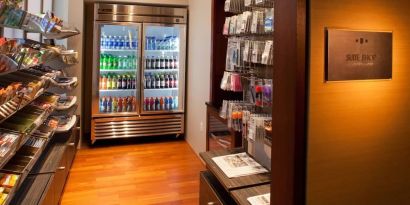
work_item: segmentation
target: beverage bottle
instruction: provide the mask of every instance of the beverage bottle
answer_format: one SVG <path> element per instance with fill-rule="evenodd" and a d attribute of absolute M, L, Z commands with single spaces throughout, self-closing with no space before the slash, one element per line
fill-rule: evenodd
<path fill-rule="evenodd" d="M 127 112 L 127 97 L 123 97 L 122 107 L 122 111 L 125 112 Z"/>
<path fill-rule="evenodd" d="M 152 44 L 151 42 L 151 50 L 158 50 L 156 49 L 157 47 L 156 37 L 152 37 L 151 40 Z"/>
<path fill-rule="evenodd" d="M 169 101 L 167 97 L 164 97 L 164 110 L 169 110 L 169 103 L 168 105 Z"/>
<path fill-rule="evenodd" d="M 107 105 L 107 112 L 112 112 L 112 101 L 113 103 L 112 98 L 110 95 Z"/>
<path fill-rule="evenodd" d="M 155 101 L 153 97 L 151 97 L 149 102 L 150 104 L 150 111 L 155 111 Z"/>
<path fill-rule="evenodd" d="M 122 112 L 123 108 L 123 101 L 121 97 L 119 97 L 118 100 L 118 107 L 117 112 Z"/>
<path fill-rule="evenodd" d="M 116 97 L 114 97 L 113 102 L 113 112 L 117 112 L 118 110 L 118 102 Z"/>
<path fill-rule="evenodd" d="M 155 69 L 155 57 L 153 56 L 151 56 L 150 61 L 150 69 Z"/>
<path fill-rule="evenodd" d="M 164 88 L 170 88 L 169 85 L 169 77 L 167 73 L 165 76 L 164 82 L 165 82 Z"/>
<path fill-rule="evenodd" d="M 110 49 L 112 45 L 112 36 L 109 35 L 106 39 L 105 43 L 105 47 L 103 48 L 107 49 Z"/>
<path fill-rule="evenodd" d="M 150 99 L 146 98 L 144 100 L 144 111 L 148 111 L 149 109 L 149 100 Z"/>
<path fill-rule="evenodd" d="M 127 78 L 124 74 L 122 77 L 122 82 L 121 89 L 127 89 Z"/>
<path fill-rule="evenodd" d="M 168 102 L 168 106 L 169 110 L 172 110 L 173 108 L 173 100 L 172 96 L 170 96 Z"/>
<path fill-rule="evenodd" d="M 131 104 L 132 102 L 132 111 L 135 112 L 136 111 L 137 101 L 136 103 L 136 98 L 134 95 L 132 98 Z"/>
<path fill-rule="evenodd" d="M 164 100 L 162 96 L 160 99 L 160 110 L 164 110 L 165 106 L 164 105 Z"/>
<path fill-rule="evenodd" d="M 174 61 L 173 59 L 174 63 L 174 69 L 178 69 L 179 68 L 179 64 L 178 60 L 176 56 L 174 56 Z"/>
<path fill-rule="evenodd" d="M 110 75 L 108 75 L 107 80 L 107 89 L 112 89 L 112 80 Z"/>
<path fill-rule="evenodd" d="M 148 75 L 145 74 L 144 77 L 144 89 L 145 89 L 149 88 L 147 86 L 148 79 Z"/>
<path fill-rule="evenodd" d="M 132 47 L 133 49 L 137 49 L 137 37 L 134 37 L 132 40 Z"/>
<path fill-rule="evenodd" d="M 155 62 L 156 60 L 156 69 L 160 69 L 161 68 L 161 64 L 160 59 L 157 55 Z"/>
<path fill-rule="evenodd" d="M 160 66 L 161 69 L 165 69 L 165 64 L 166 66 L 165 60 L 165 56 L 161 56 L 160 59 L 160 64 L 161 68 Z"/>
<path fill-rule="evenodd" d="M 120 49 L 124 49 L 125 45 L 125 38 L 124 40 L 123 36 L 118 37 L 120 38 Z"/>
<path fill-rule="evenodd" d="M 155 79 L 156 83 L 156 84 L 155 88 L 159 89 L 161 87 L 161 83 L 159 75 L 156 75 Z"/>
<path fill-rule="evenodd" d="M 150 49 L 151 47 L 151 37 L 147 36 L 146 37 L 145 50 L 152 50 Z"/>
<path fill-rule="evenodd" d="M 128 97 L 126 98 L 128 98 L 127 101 L 127 112 L 132 112 L 133 110 L 132 97 L 130 96 Z"/>
<path fill-rule="evenodd" d="M 169 88 L 173 88 L 175 84 L 174 77 L 173 79 L 173 74 L 171 74 L 169 78 Z"/>
<path fill-rule="evenodd" d="M 105 97 L 103 97 L 103 112 L 107 112 L 108 102 L 107 98 Z"/>
<path fill-rule="evenodd" d="M 101 88 L 99 88 L 105 90 L 106 88 L 106 82 L 107 84 L 105 75 L 102 75 L 101 84 Z"/>
<path fill-rule="evenodd" d="M 172 69 L 175 69 L 175 65 L 174 58 L 175 57 L 171 56 L 169 62 L 170 60 L 170 67 L 168 68 Z"/>
<path fill-rule="evenodd" d="M 129 38 L 126 36 L 124 36 L 124 49 L 127 49 L 125 50 L 130 49 L 129 42 Z"/>
<path fill-rule="evenodd" d="M 111 89 L 116 89 L 117 88 L 117 84 L 118 80 L 116 75 L 115 74 L 112 78 L 111 87 Z"/>
<path fill-rule="evenodd" d="M 146 74 L 146 79 L 145 83 L 146 83 L 145 87 L 146 89 L 150 89 L 151 85 L 151 76 L 149 73 L 147 76 Z"/>
<path fill-rule="evenodd" d="M 165 80 L 163 75 L 161 75 L 160 78 L 160 88 L 165 88 Z"/>
<path fill-rule="evenodd" d="M 100 112 L 104 112 L 103 98 L 100 98 L 99 103 L 99 110 Z"/>
<path fill-rule="evenodd" d="M 116 37 L 117 36 L 112 36 L 111 39 L 111 44 L 110 49 L 115 49 Z"/>
<path fill-rule="evenodd" d="M 103 56 L 102 59 L 103 57 L 102 63 L 102 67 L 99 69 L 106 70 L 107 68 L 107 57 L 104 53 L 102 56 Z"/>
<path fill-rule="evenodd" d="M 170 58 L 171 57 L 167 56 L 165 58 L 165 69 L 171 69 L 170 66 Z"/>
<path fill-rule="evenodd" d="M 99 62 L 99 66 L 100 70 L 103 69 L 103 54 L 100 54 Z"/>
<path fill-rule="evenodd" d="M 131 81 L 132 85 L 131 89 L 136 89 L 136 76 L 134 75 L 131 76 Z"/>
<path fill-rule="evenodd" d="M 158 97 L 156 97 L 155 100 L 155 109 L 156 111 L 160 110 L 160 103 Z"/>
<path fill-rule="evenodd" d="M 101 35 L 100 44 L 102 49 L 104 49 L 106 44 L 106 39 L 104 34 Z"/>
<path fill-rule="evenodd" d="M 103 76 L 100 76 L 99 81 L 99 88 L 101 91 L 102 87 L 102 82 Z"/>
<path fill-rule="evenodd" d="M 113 69 L 116 69 L 114 70 L 118 69 L 119 64 L 119 60 L 118 56 L 113 56 Z"/>
<path fill-rule="evenodd" d="M 178 96 L 175 96 L 173 102 L 173 108 L 176 109 L 178 108 Z"/>
<path fill-rule="evenodd" d="M 152 89 L 155 89 L 156 86 L 155 77 L 154 75 L 150 75 L 151 82 L 151 86 L 148 88 Z"/>
<path fill-rule="evenodd" d="M 116 36 L 112 36 L 111 40 L 112 44 L 112 45 L 110 49 L 115 49 L 116 47 Z"/>
<path fill-rule="evenodd" d="M 106 70 L 111 69 L 112 65 L 112 60 L 111 55 L 108 54 L 106 58 L 106 65 L 105 69 L 108 69 Z"/>
<path fill-rule="evenodd" d="M 123 64 L 122 66 L 123 61 L 122 56 L 116 56 L 117 61 L 117 65 L 116 69 L 122 69 L 123 67 L 122 68 Z"/>
<path fill-rule="evenodd" d="M 178 88 L 178 78 L 177 74 L 175 74 L 174 79 L 174 88 Z"/>
<path fill-rule="evenodd" d="M 116 89 L 120 90 L 121 88 L 122 90 L 122 79 L 121 75 L 118 75 L 117 80 L 117 85 Z"/>
<path fill-rule="evenodd" d="M 132 56 L 133 67 L 132 65 L 132 67 L 133 69 L 137 67 L 137 60 L 136 56 Z"/>
<path fill-rule="evenodd" d="M 132 80 L 130 75 L 127 75 L 127 89 L 132 89 Z"/>
<path fill-rule="evenodd" d="M 151 66 L 150 63 L 151 65 L 150 60 L 149 56 L 148 55 L 145 60 L 145 69 L 149 70 Z"/>

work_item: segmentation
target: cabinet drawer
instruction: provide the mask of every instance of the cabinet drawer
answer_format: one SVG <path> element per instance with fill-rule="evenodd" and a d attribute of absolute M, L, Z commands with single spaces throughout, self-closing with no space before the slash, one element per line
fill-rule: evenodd
<path fill-rule="evenodd" d="M 229 194 L 219 183 L 217 179 L 208 171 L 205 171 L 200 173 L 200 205 L 236 205 L 236 204 Z"/>

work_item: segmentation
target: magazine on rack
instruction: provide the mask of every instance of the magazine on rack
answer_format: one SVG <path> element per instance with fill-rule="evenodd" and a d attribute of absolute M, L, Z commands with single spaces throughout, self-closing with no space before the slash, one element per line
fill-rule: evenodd
<path fill-rule="evenodd" d="M 262 195 L 261 195 L 250 197 L 247 199 L 250 203 L 252 205 L 270 205 L 270 193 Z"/>
<path fill-rule="evenodd" d="M 228 178 L 232 178 L 251 175 L 268 172 L 269 171 L 259 164 L 257 162 L 244 152 L 245 153 L 240 153 L 236 154 L 228 155 L 217 157 L 212 158 L 212 159 L 219 167 L 225 174 Z"/>

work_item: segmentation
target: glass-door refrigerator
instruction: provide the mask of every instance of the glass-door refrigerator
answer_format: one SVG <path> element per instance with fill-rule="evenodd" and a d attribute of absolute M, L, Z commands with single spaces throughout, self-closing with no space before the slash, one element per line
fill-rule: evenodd
<path fill-rule="evenodd" d="M 97 57 L 97 68 L 95 71 L 95 78 L 99 84 L 94 84 L 93 87 L 96 99 L 93 104 L 94 112 L 94 116 L 103 117 L 126 116 L 126 115 L 139 114 L 139 83 L 139 64 L 140 52 L 141 24 L 133 24 L 129 23 L 125 24 L 117 23 L 101 23 L 97 22 L 96 26 L 98 36 Z"/>
<path fill-rule="evenodd" d="M 93 7 L 94 12 L 93 49 L 92 66 L 92 81 L 91 124 L 91 134 L 92 142 L 102 139 L 154 136 L 173 134 L 178 136 L 184 133 L 185 89 L 186 36 L 187 8 L 158 7 L 152 6 L 111 4 L 95 3 Z M 85 54 L 86 62 L 89 58 Z"/>
<path fill-rule="evenodd" d="M 143 34 L 144 41 L 143 42 L 143 79 L 141 87 L 143 88 L 141 101 L 142 109 L 142 114 L 158 114 L 178 112 L 180 113 L 184 111 L 185 71 L 185 43 L 184 38 L 181 42 L 181 36 L 185 37 L 185 25 L 144 24 L 143 29 L 144 33 Z"/>

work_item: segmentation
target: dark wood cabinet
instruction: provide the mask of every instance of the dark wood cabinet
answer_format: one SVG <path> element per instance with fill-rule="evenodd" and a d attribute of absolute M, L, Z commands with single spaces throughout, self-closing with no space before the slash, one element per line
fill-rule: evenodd
<path fill-rule="evenodd" d="M 218 181 L 213 175 L 213 174 L 208 171 L 205 171 L 200 173 L 200 200 L 199 204 L 202 205 L 234 205 L 236 204 L 229 195 L 229 193 L 225 191 Z"/>

